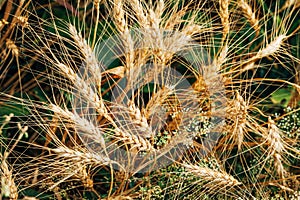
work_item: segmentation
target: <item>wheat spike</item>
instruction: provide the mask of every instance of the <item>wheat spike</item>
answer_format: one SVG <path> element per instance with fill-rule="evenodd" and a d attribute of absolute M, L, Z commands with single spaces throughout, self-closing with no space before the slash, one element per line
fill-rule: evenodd
<path fill-rule="evenodd" d="M 259 51 L 252 59 L 255 60 L 259 59 L 272 55 L 277 52 L 278 52 L 283 42 L 287 37 L 287 36 L 283 34 L 284 35 L 280 35 L 277 37 L 270 43 L 264 48 Z"/>
<path fill-rule="evenodd" d="M 93 79 L 98 87 L 100 87 L 101 83 L 101 71 L 100 66 L 99 66 L 97 57 L 96 57 L 94 52 L 85 39 L 81 36 L 73 25 L 69 24 L 69 30 L 71 35 L 75 41 L 79 49 L 83 54 L 84 55 L 86 68 L 90 71 L 90 73 L 93 77 Z"/>
<path fill-rule="evenodd" d="M 219 16 L 220 16 L 223 27 L 223 32 L 222 41 L 224 41 L 225 40 L 227 35 L 228 35 L 230 29 L 229 18 L 229 9 L 228 11 L 229 4 L 229 0 L 220 0 L 219 2 L 220 6 L 219 11 Z"/>
<path fill-rule="evenodd" d="M 234 186 L 242 184 L 242 183 L 237 180 L 232 176 L 223 171 L 221 172 L 205 167 L 201 167 L 197 165 L 184 164 L 183 166 L 184 166 L 187 171 L 192 173 L 202 179 L 206 181 L 208 181 L 212 183 L 227 186 Z"/>
<path fill-rule="evenodd" d="M 250 5 L 244 0 L 240 0 L 238 3 L 242 10 L 245 16 L 253 28 L 256 32 L 256 35 L 258 35 L 260 30 L 259 26 L 259 22 L 255 15 L 255 14 L 252 9 Z"/>
<path fill-rule="evenodd" d="M 268 131 L 267 140 L 270 145 L 270 155 L 273 156 L 274 160 L 274 164 L 277 170 L 277 172 L 282 179 L 284 179 L 284 175 L 285 171 L 283 166 L 282 163 L 282 154 L 285 149 L 284 146 L 282 139 L 280 135 L 281 133 L 280 129 L 276 126 L 275 122 L 269 116 L 268 121 Z"/>
<path fill-rule="evenodd" d="M 1 196 L 6 197 L 7 197 L 13 200 L 17 200 L 18 198 L 18 189 L 16 185 L 15 184 L 12 174 L 12 170 L 9 170 L 9 168 L 6 160 L 9 153 L 7 152 L 6 151 L 2 157 L 1 164 Z"/>
<path fill-rule="evenodd" d="M 86 119 L 79 116 L 76 112 L 74 113 L 64 109 L 60 108 L 60 107 L 53 104 L 50 104 L 48 107 L 49 110 L 53 111 L 56 115 L 61 117 L 63 119 L 68 120 L 66 121 L 67 123 L 69 119 L 71 123 L 74 123 L 75 127 L 77 130 L 78 131 L 83 131 L 85 135 L 88 135 L 88 138 L 96 140 L 101 146 L 104 151 L 106 149 L 106 145 L 104 139 L 100 130 L 90 121 Z"/>
<path fill-rule="evenodd" d="M 232 126 L 233 128 L 232 133 L 239 150 L 241 150 L 242 142 L 243 144 L 244 134 L 244 129 L 246 128 L 247 116 L 248 112 L 248 108 L 247 104 L 244 100 L 242 96 L 240 95 L 238 91 L 236 91 L 235 99 L 233 99 L 229 107 L 228 106 L 228 111 L 227 111 L 229 116 L 234 116 L 234 122 L 233 120 L 234 125 Z"/>
<path fill-rule="evenodd" d="M 145 151 L 150 152 L 155 151 L 155 150 L 149 141 L 145 139 L 139 135 L 136 135 L 132 134 L 125 130 L 122 130 L 118 128 L 114 129 L 115 135 L 113 135 L 125 144 L 131 145 L 131 151 L 135 152 L 135 151 L 139 152 L 140 151 Z"/>
<path fill-rule="evenodd" d="M 79 178 L 85 188 L 90 189 L 92 189 L 94 185 L 94 183 L 87 171 L 87 168 L 85 164 L 80 164 L 82 163 L 78 162 L 74 165 L 75 169 L 74 169 L 77 173 L 74 175 Z"/>
<path fill-rule="evenodd" d="M 71 159 L 75 162 L 82 162 L 86 164 L 93 164 L 97 166 L 106 165 L 113 162 L 108 158 L 104 157 L 99 154 L 95 154 L 87 152 L 82 152 L 74 150 L 64 146 L 61 146 L 50 150 L 56 154 L 57 154 L 58 157 L 67 159 Z"/>

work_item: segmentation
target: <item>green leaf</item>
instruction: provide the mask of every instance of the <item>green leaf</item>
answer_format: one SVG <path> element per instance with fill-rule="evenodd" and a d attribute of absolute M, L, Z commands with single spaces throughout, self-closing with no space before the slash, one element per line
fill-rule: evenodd
<path fill-rule="evenodd" d="M 279 104 L 283 106 L 283 107 L 287 107 L 288 104 L 292 96 L 292 93 L 294 89 L 291 87 L 287 87 L 289 88 L 282 88 L 272 93 L 271 97 L 271 101 L 275 104 Z"/>

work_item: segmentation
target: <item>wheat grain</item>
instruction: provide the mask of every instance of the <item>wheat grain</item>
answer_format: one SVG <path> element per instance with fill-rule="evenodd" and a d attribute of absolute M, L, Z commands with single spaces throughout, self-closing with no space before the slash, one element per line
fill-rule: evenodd
<path fill-rule="evenodd" d="M 4 19 L 3 19 L 1 20 L 0 21 L 0 30 L 6 25 L 10 23 Z"/>
<path fill-rule="evenodd" d="M 139 135 L 135 135 L 130 133 L 126 130 L 122 130 L 118 128 L 117 128 L 114 130 L 115 134 L 114 136 L 116 137 L 125 144 L 131 145 L 131 148 L 130 148 L 132 152 L 138 152 L 142 151 L 151 152 L 155 150 L 149 141 L 145 139 Z"/>
<path fill-rule="evenodd" d="M 18 48 L 12 40 L 8 39 L 6 39 L 6 45 L 8 49 L 12 51 L 13 56 L 18 57 L 19 57 L 19 49 Z"/>

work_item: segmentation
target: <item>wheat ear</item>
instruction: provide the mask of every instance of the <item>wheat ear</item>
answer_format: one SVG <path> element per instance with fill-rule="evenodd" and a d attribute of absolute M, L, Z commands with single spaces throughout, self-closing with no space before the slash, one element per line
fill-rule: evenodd
<path fill-rule="evenodd" d="M 201 167 L 197 165 L 185 164 L 183 165 L 187 171 L 192 173 L 202 179 L 206 181 L 221 185 L 228 186 L 236 186 L 242 184 L 242 183 L 237 180 L 232 176 L 223 171 L 221 172 L 205 167 Z"/>
<path fill-rule="evenodd" d="M 101 132 L 98 127 L 97 127 L 92 123 L 88 120 L 79 116 L 76 112 L 74 113 L 67 110 L 63 109 L 56 105 L 52 104 L 50 104 L 47 108 L 47 109 L 52 111 L 58 116 L 74 124 L 77 131 L 83 131 L 85 135 L 86 135 L 90 136 L 88 137 L 95 140 L 99 143 L 103 149 L 104 151 L 106 148 L 106 144 Z"/>
<path fill-rule="evenodd" d="M 281 177 L 283 180 L 285 171 L 283 166 L 282 163 L 282 158 L 281 156 L 284 150 L 285 150 L 284 145 L 282 139 L 280 135 L 281 133 L 280 129 L 276 126 L 275 122 L 269 116 L 268 121 L 268 133 L 267 140 L 270 145 L 270 155 L 273 156 L 274 160 L 274 164 L 280 177 Z"/>
<path fill-rule="evenodd" d="M 229 0 L 220 0 L 219 2 L 220 6 L 219 11 L 219 15 L 221 19 L 221 22 L 223 26 L 223 33 L 222 40 L 223 42 L 226 38 L 228 34 L 230 29 L 229 18 L 229 9 L 228 11 L 229 4 Z"/>
<path fill-rule="evenodd" d="M 244 14 L 246 18 L 249 22 L 253 28 L 256 32 L 256 35 L 259 35 L 260 28 L 259 27 L 259 22 L 255 15 L 255 14 L 252 9 L 250 5 L 244 0 L 240 0 L 238 3 L 238 4 L 242 10 L 242 11 Z"/>
<path fill-rule="evenodd" d="M 18 189 L 16 185 L 12 176 L 12 170 L 9 170 L 9 168 L 6 160 L 9 153 L 5 151 L 3 156 L 1 155 L 1 194 L 2 197 L 7 197 L 12 200 L 17 200 L 18 198 Z"/>

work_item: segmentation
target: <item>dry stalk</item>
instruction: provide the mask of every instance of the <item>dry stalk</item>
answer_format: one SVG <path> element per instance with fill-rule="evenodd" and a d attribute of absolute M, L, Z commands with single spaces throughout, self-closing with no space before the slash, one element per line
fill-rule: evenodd
<path fill-rule="evenodd" d="M 255 11 L 254 13 L 250 5 L 244 0 L 240 0 L 238 3 L 238 4 L 242 10 L 246 18 L 249 22 L 253 28 L 256 32 L 256 36 L 260 35 L 259 34 L 260 29 L 259 26 L 259 22 L 255 15 Z"/>
<path fill-rule="evenodd" d="M 24 196 L 22 200 L 38 200 L 38 198 L 26 196 L 25 197 Z"/>
<path fill-rule="evenodd" d="M 237 180 L 232 176 L 223 171 L 220 172 L 206 167 L 201 167 L 197 165 L 184 164 L 183 166 L 184 166 L 187 171 L 192 173 L 202 179 L 206 181 L 211 182 L 214 184 L 215 184 L 232 187 L 235 186 L 242 184 L 242 183 Z"/>

